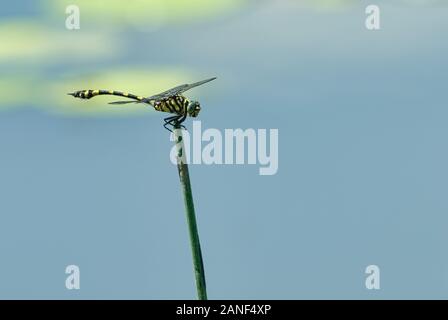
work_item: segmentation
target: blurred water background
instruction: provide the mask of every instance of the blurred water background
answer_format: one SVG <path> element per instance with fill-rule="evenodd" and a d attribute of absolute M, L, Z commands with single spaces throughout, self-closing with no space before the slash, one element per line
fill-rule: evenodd
<path fill-rule="evenodd" d="M 374 1 L 381 8 L 381 30 L 369 31 L 364 27 L 365 7 L 373 1 L 271 1 L 219 0 L 83 1 L 32 0 L 3 3 L 0 18 L 0 298 L 117 299 L 186 299 L 195 297 L 191 257 L 176 167 L 169 162 L 170 136 L 162 127 L 162 115 L 142 106 L 111 107 L 107 96 L 81 102 L 65 94 L 80 89 L 115 89 L 148 96 L 181 83 L 217 76 L 219 80 L 188 93 L 202 102 L 201 118 L 203 128 L 279 128 L 279 172 L 273 176 L 258 176 L 258 165 L 190 167 L 204 257 L 209 295 L 212 299 L 448 298 L 447 209 L 447 135 L 448 8 L 445 1 Z M 364 269 L 373 263 L 381 268 L 381 290 L 366 291 Z M 81 290 L 65 289 L 65 266 L 75 264 L 81 268 Z M 77 4 L 81 11 L 81 29 L 72 31 L 65 29 L 66 5 Z"/>

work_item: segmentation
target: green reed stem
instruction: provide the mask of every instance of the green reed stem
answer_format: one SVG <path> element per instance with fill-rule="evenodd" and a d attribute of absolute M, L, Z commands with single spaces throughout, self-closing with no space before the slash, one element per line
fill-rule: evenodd
<path fill-rule="evenodd" d="M 188 165 L 185 160 L 184 145 L 182 133 L 182 129 L 178 126 L 175 126 L 174 131 L 174 135 L 177 152 L 177 164 L 184 201 L 186 213 L 190 239 L 195 277 L 198 299 L 201 300 L 207 300 L 205 275 L 201 250 L 194 206 L 189 174 Z"/>

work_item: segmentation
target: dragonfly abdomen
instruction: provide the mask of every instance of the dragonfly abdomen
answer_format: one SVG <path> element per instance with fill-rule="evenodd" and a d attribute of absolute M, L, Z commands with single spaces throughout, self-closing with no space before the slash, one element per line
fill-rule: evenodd
<path fill-rule="evenodd" d="M 124 97 L 129 98 L 140 101 L 144 98 L 143 97 L 128 93 L 119 91 L 109 90 L 81 90 L 70 94 L 74 96 L 81 99 L 90 99 L 93 97 L 100 95 L 111 95 Z"/>
<path fill-rule="evenodd" d="M 187 108 L 189 104 L 189 100 L 183 96 L 179 95 L 178 95 L 159 101 L 155 102 L 154 105 L 155 110 L 163 112 L 171 113 L 180 115 L 184 115 Z"/>

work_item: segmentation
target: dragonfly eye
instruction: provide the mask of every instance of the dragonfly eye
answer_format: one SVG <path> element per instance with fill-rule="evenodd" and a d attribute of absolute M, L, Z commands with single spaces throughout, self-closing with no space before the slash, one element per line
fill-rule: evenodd
<path fill-rule="evenodd" d="M 191 117 L 197 117 L 201 109 L 199 102 L 195 102 L 197 101 L 193 102 L 192 102 L 189 107 L 188 112 Z"/>

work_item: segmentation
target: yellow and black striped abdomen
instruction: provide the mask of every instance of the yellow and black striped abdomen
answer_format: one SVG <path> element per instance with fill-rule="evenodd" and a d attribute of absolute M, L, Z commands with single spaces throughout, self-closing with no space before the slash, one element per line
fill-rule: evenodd
<path fill-rule="evenodd" d="M 93 97 L 100 95 L 111 95 L 124 97 L 140 101 L 144 98 L 143 97 L 134 95 L 129 93 L 111 90 L 81 90 L 70 94 L 75 97 L 83 99 L 90 99 Z"/>
<path fill-rule="evenodd" d="M 179 95 L 178 95 L 159 101 L 155 102 L 154 105 L 155 110 L 163 112 L 171 113 L 180 115 L 184 115 L 186 111 L 189 104 L 189 100 L 183 96 Z"/>

